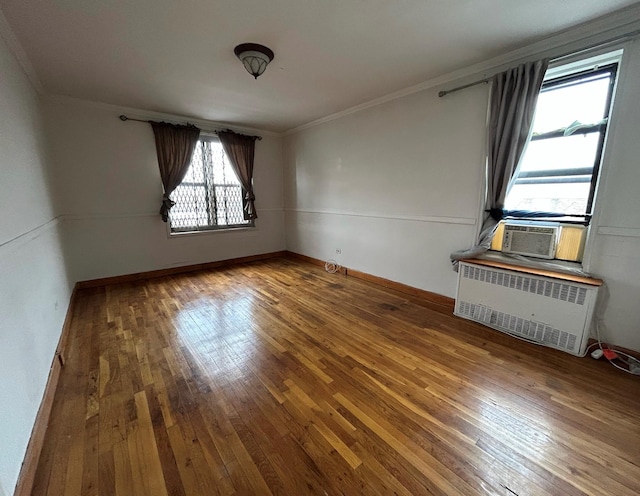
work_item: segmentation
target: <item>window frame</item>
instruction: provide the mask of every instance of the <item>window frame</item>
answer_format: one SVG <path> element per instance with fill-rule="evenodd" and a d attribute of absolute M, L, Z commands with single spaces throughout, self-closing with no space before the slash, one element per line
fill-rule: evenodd
<path fill-rule="evenodd" d="M 560 86 L 565 87 L 584 78 L 601 74 L 609 74 L 609 82 L 603 118 L 604 121 L 585 129 L 581 129 L 569 135 L 565 136 L 562 129 L 531 136 L 529 142 L 550 139 L 599 133 L 598 142 L 591 171 L 590 186 L 584 214 L 580 215 L 555 212 L 549 212 L 531 211 L 532 216 L 508 216 L 504 219 L 518 219 L 545 222 L 555 221 L 567 224 L 579 224 L 588 226 L 593 216 L 593 209 L 595 196 L 602 163 L 604 156 L 604 149 L 611 115 L 612 105 L 620 63 L 620 59 L 600 65 L 596 63 L 591 68 L 571 71 L 557 76 L 553 76 L 543 82 L 540 92 L 552 91 Z M 535 171 L 523 173 L 524 177 L 519 174 L 515 181 L 514 186 L 521 179 L 534 179 L 526 182 L 536 184 L 535 179 L 552 178 L 554 176 L 562 177 L 584 175 L 588 168 L 574 170 L 583 174 L 571 173 L 571 169 L 551 170 L 550 174 L 536 175 Z M 554 181 L 545 181 L 540 180 L 538 184 L 548 184 Z M 544 216 L 546 212 L 548 216 Z"/>
<path fill-rule="evenodd" d="M 553 221 L 568 227 L 575 226 L 584 226 L 585 231 L 582 242 L 581 255 L 579 259 L 574 261 L 558 258 L 547 260 L 526 257 L 526 263 L 534 266 L 549 267 L 551 262 L 554 269 L 563 268 L 573 271 L 589 271 L 591 267 L 596 235 L 600 228 L 601 205 L 599 198 L 605 187 L 609 174 L 611 147 L 613 136 L 618 130 L 618 116 L 620 110 L 617 106 L 617 100 L 625 86 L 624 77 L 629 61 L 626 53 L 629 43 L 621 44 L 596 50 L 589 50 L 589 55 L 579 52 L 575 54 L 561 57 L 550 65 L 545 76 L 546 81 L 555 80 L 570 75 L 605 67 L 612 64 L 617 64 L 616 73 L 612 83 L 611 97 L 607 104 L 608 116 L 607 126 L 603 133 L 601 152 L 594 192 L 592 198 L 590 217 L 588 222 L 565 218 L 537 218 L 505 217 L 500 223 L 515 219 L 537 221 Z M 518 264 L 514 258 L 497 249 L 490 248 L 486 255 L 487 257 Z M 482 215 L 486 215 L 483 202 Z"/>
<path fill-rule="evenodd" d="M 188 184 L 194 187 L 203 186 L 206 200 L 208 224 L 205 226 L 190 226 L 182 228 L 174 228 L 171 223 L 171 210 L 169 213 L 169 218 L 167 224 L 168 237 L 180 237 L 190 235 L 194 235 L 255 229 L 255 220 L 246 219 L 246 191 L 242 186 L 233 169 L 230 170 L 234 174 L 238 184 L 220 184 L 213 182 L 213 174 L 207 174 L 208 165 L 203 162 L 203 182 L 189 182 Z M 213 204 L 210 199 L 212 189 L 215 197 L 215 187 L 235 187 L 239 186 L 241 194 L 242 203 L 243 217 L 247 222 L 240 224 L 211 224 L 211 219 L 217 219 L 217 203 L 214 198 Z M 221 147 L 221 142 L 217 136 L 209 134 L 201 134 L 195 147 L 204 146 L 204 142 L 218 143 Z M 226 155 L 223 148 L 222 152 L 226 158 Z M 178 187 L 184 184 L 183 180 Z"/>

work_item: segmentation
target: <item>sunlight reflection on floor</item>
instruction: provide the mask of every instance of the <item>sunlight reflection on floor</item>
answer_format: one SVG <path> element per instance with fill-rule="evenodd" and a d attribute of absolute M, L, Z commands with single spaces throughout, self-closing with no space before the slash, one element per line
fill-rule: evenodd
<path fill-rule="evenodd" d="M 222 373 L 226 381 L 244 377 L 247 363 L 253 359 L 255 352 L 255 342 L 258 338 L 254 329 L 254 295 L 247 295 L 231 298 L 227 296 L 223 299 L 200 298 L 193 301 L 188 308 L 181 309 L 177 314 L 175 324 L 176 334 L 180 348 L 192 357 L 199 370 L 193 372 L 214 379 Z"/>

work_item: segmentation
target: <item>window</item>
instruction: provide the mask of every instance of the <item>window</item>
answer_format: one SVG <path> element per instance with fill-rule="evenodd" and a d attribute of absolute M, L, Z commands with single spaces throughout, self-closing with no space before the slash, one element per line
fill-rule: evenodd
<path fill-rule="evenodd" d="M 547 217 L 552 219 L 587 224 L 590 220 L 612 97 L 617 67 L 616 63 L 545 80 L 537 104 L 532 137 L 524 154 L 516 180 L 505 201 L 505 210 L 530 212 L 526 217 Z"/>
<path fill-rule="evenodd" d="M 172 233 L 179 233 L 253 226 L 254 221 L 245 219 L 244 210 L 244 201 L 245 193 L 224 152 L 222 145 L 215 137 L 200 137 L 194 151 L 190 166 L 182 182 L 169 197 L 176 203 L 169 213 L 170 229 Z"/>
<path fill-rule="evenodd" d="M 548 70 L 537 103 L 531 139 L 525 151 L 517 174 L 505 201 L 506 219 L 498 225 L 491 243 L 491 250 L 502 251 L 505 222 L 526 218 L 532 228 L 540 226 L 537 221 L 558 223 L 557 237 L 554 242 L 554 259 L 572 262 L 582 262 L 588 229 L 593 209 L 596 186 L 600 168 L 618 64 L 623 51 L 618 51 L 554 68 Z"/>

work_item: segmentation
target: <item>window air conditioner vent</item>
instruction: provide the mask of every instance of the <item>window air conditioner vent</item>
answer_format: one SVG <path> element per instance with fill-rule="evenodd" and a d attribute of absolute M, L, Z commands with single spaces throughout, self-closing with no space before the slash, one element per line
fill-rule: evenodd
<path fill-rule="evenodd" d="M 557 223 L 547 222 L 523 221 L 509 221 L 504 224 L 502 251 L 506 253 L 511 253 L 547 259 L 553 259 L 555 256 L 556 246 L 561 226 Z"/>

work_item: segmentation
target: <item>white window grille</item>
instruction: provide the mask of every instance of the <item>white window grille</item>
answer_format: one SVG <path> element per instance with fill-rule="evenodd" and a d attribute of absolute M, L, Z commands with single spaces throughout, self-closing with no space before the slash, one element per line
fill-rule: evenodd
<path fill-rule="evenodd" d="M 255 222 L 244 218 L 244 201 L 245 193 L 224 152 L 222 145 L 216 138 L 204 136 L 198 141 L 188 170 L 182 182 L 169 197 L 176 203 L 169 212 L 169 217 L 171 233 L 180 233 L 253 226 Z"/>

